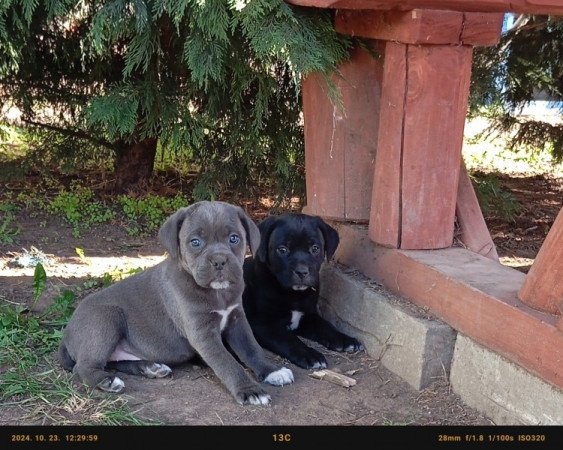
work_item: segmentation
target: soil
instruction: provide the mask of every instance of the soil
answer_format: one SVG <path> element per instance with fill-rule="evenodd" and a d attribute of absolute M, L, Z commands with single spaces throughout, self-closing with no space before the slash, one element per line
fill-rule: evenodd
<path fill-rule="evenodd" d="M 195 363 L 175 368 L 170 378 L 155 380 L 123 375 L 126 387 L 122 396 L 137 415 L 158 424 L 175 425 L 495 425 L 490 419 L 464 404 L 451 389 L 446 379 L 438 379 L 428 388 L 419 392 L 382 366 L 376 356 L 365 353 L 343 354 L 332 352 L 309 342 L 326 355 L 330 369 L 347 374 L 356 380 L 356 384 L 348 388 L 310 377 L 313 371 L 301 369 L 275 356 L 269 356 L 293 370 L 295 378 L 294 384 L 281 387 L 264 386 L 273 398 L 270 406 L 242 406 L 237 404 L 207 366 Z M 42 310 L 58 291 L 83 285 L 85 281 L 117 269 L 147 267 L 156 263 L 164 256 L 155 236 L 131 237 L 120 224 L 113 223 L 83 231 L 80 238 L 73 238 L 71 228 L 58 217 L 23 208 L 18 213 L 17 222 L 22 227 L 13 244 L 0 244 L 0 301 L 31 306 L 33 269 L 14 267 L 15 258 L 35 247 L 48 257 L 45 266 L 49 285 L 34 309 Z M 525 206 L 514 222 L 507 222 L 498 217 L 491 216 L 486 219 L 503 263 L 526 272 L 561 207 L 563 181 L 543 176 L 503 178 L 503 185 Z M 31 414 L 22 404 L 0 408 L 0 425 L 60 424 L 79 423 L 79 413 L 70 413 L 65 417 Z M 249 201 L 246 206 L 254 219 L 260 220 L 268 211 L 272 204 Z M 83 249 L 85 257 L 79 258 L 75 248 Z M 89 292 L 84 289 L 78 293 L 78 300 Z M 98 393 L 100 400 L 113 394 Z"/>

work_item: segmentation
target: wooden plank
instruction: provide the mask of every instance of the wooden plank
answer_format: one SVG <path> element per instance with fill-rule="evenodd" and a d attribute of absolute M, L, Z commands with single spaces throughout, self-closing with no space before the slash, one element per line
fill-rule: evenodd
<path fill-rule="evenodd" d="M 428 251 L 409 251 L 385 248 L 371 242 L 364 227 L 333 223 L 340 235 L 340 244 L 335 257 L 336 261 L 358 270 L 382 284 L 391 291 L 408 299 L 419 306 L 427 309 L 454 328 L 482 345 L 496 352 L 559 388 L 563 388 L 563 334 L 557 327 L 558 317 L 532 309 L 518 299 L 517 293 L 524 280 L 525 274 L 464 249 L 456 248 Z"/>
<path fill-rule="evenodd" d="M 500 13 L 486 13 L 464 12 L 463 29 L 460 38 L 460 42 L 465 45 L 482 46 L 493 46 L 499 43 L 502 29 L 504 14 Z"/>
<path fill-rule="evenodd" d="M 525 281 L 519 293 L 519 298 L 531 307 L 553 314 L 560 314 L 559 306 L 563 301 L 563 207 L 558 214 L 545 239 L 528 273 Z"/>
<path fill-rule="evenodd" d="M 561 0 L 286 0 L 289 4 L 322 8 L 376 10 L 399 10 L 403 11 L 415 9 L 436 9 L 456 11 L 483 12 L 510 12 L 555 15 L 563 15 L 563 5 Z"/>
<path fill-rule="evenodd" d="M 305 209 L 308 213 L 333 218 L 360 221 L 368 221 L 371 202 L 372 180 L 378 130 L 380 91 L 382 72 L 382 63 L 367 51 L 357 47 L 352 53 L 350 60 L 339 67 L 340 76 L 334 75 L 332 79 L 341 99 L 341 105 L 333 104 L 329 98 L 327 85 L 321 75 L 312 75 L 305 79 L 302 86 L 305 133 L 305 150 L 307 205 Z M 383 44 L 374 43 L 375 51 L 383 51 Z"/>
<path fill-rule="evenodd" d="M 345 213 L 344 202 L 344 150 L 341 140 L 341 129 L 336 125 L 341 114 L 329 100 L 326 82 L 320 74 L 312 74 L 302 81 L 302 94 L 304 118 L 304 130 L 306 181 L 307 209 L 308 213 L 328 217 L 343 217 Z"/>
<path fill-rule="evenodd" d="M 336 31 L 354 36 L 365 37 L 374 39 L 389 40 L 410 44 L 442 44 L 459 43 L 462 32 L 463 19 L 464 15 L 460 12 L 429 10 L 393 11 L 337 10 L 335 24 Z"/>
<path fill-rule="evenodd" d="M 396 248 L 399 247 L 401 215 L 400 203 L 401 199 L 401 161 L 404 114 L 404 102 L 406 83 L 406 59 L 407 45 L 393 42 L 386 42 L 384 57 L 384 63 L 381 88 L 381 103 L 379 129 L 375 165 L 373 175 L 373 189 L 371 199 L 371 207 L 369 225 L 369 235 L 372 240 L 382 245 Z"/>
<path fill-rule="evenodd" d="M 472 183 L 465 166 L 463 160 L 461 163 L 457 195 L 456 210 L 457 219 L 461 229 L 460 239 L 467 248 L 474 252 L 498 262 L 499 259 L 496 247 L 487 227 L 481 208 Z"/>
<path fill-rule="evenodd" d="M 402 159 L 401 226 L 400 249 L 432 249 L 450 247 L 453 241 L 456 199 L 465 119 L 470 80 L 472 49 L 467 46 L 410 46 L 407 52 L 407 82 Z"/>

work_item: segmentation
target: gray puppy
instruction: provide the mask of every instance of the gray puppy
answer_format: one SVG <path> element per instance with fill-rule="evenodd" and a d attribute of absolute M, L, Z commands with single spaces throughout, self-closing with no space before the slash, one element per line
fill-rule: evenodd
<path fill-rule="evenodd" d="M 159 239 L 168 252 L 168 257 L 161 263 L 84 298 L 77 307 L 65 329 L 59 352 L 59 358 L 63 367 L 72 371 L 86 384 L 110 392 L 120 392 L 124 387 L 123 381 L 106 370 L 109 369 L 154 378 L 165 377 L 171 373 L 170 365 L 186 362 L 198 354 L 240 404 L 268 404 L 271 398 L 245 370 L 232 353 L 245 365 L 251 369 L 259 380 L 274 385 L 283 385 L 293 382 L 293 373 L 288 368 L 275 366 L 266 357 L 264 351 L 255 340 L 242 307 L 242 294 L 244 287 L 242 267 L 248 242 L 252 253 L 256 253 L 260 240 L 259 229 L 240 207 L 222 202 L 203 201 L 181 209 L 166 220 L 159 232 Z"/>

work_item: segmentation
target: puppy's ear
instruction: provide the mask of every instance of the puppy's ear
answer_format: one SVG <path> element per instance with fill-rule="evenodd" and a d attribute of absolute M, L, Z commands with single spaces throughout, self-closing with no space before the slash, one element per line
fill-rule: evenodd
<path fill-rule="evenodd" d="M 256 259 L 262 263 L 266 263 L 268 259 L 268 251 L 270 236 L 275 224 L 277 220 L 277 216 L 270 216 L 263 220 L 258 226 L 261 236 L 261 241 L 258 250 L 255 255 Z"/>
<path fill-rule="evenodd" d="M 326 259 L 330 260 L 334 254 L 339 244 L 339 236 L 337 230 L 327 224 L 324 220 L 317 216 L 317 225 L 323 236 L 325 243 L 325 251 Z"/>
<path fill-rule="evenodd" d="M 247 238 L 248 243 L 252 254 L 254 255 L 257 253 L 260 243 L 260 232 L 257 226 L 254 222 L 245 212 L 242 208 L 238 207 L 237 206 L 239 218 L 246 232 Z"/>
<path fill-rule="evenodd" d="M 187 208 L 182 208 L 173 214 L 164 222 L 159 231 L 158 236 L 160 241 L 172 258 L 176 259 L 179 255 L 179 232 L 183 222 L 186 218 L 189 207 Z"/>

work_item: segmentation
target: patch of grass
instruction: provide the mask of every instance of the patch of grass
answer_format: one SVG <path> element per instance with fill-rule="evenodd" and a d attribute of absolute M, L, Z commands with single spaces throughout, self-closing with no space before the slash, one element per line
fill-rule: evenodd
<path fill-rule="evenodd" d="M 520 145 L 512 147 L 511 142 L 512 136 L 507 134 L 489 133 L 488 129 L 489 123 L 486 117 L 477 117 L 466 123 L 463 151 L 464 160 L 468 170 L 473 171 L 494 172 L 508 174 L 544 174 L 548 173 L 558 177 L 563 176 L 563 162 L 558 162 L 553 156 L 553 152 L 547 147 L 537 148 L 532 146 Z"/>
<path fill-rule="evenodd" d="M 522 210 L 522 206 L 515 198 L 511 192 L 502 188 L 500 179 L 493 173 L 474 173 L 469 175 L 474 182 L 476 194 L 484 214 L 495 214 L 507 221 L 514 222 L 516 217 Z"/>
<path fill-rule="evenodd" d="M 130 409 L 125 398 L 106 395 L 85 387 L 75 388 L 70 375 L 53 362 L 53 354 L 57 349 L 62 337 L 63 330 L 75 307 L 76 295 L 71 291 L 65 291 L 54 299 L 52 304 L 40 315 L 32 314 L 24 305 L 0 304 L 0 360 L 2 364 L 0 375 L 0 401 L 4 407 L 17 406 L 20 419 L 26 423 L 90 425 L 147 425 L 155 423 L 138 418 Z"/>
<path fill-rule="evenodd" d="M 14 243 L 14 238 L 19 234 L 21 230 L 21 226 L 14 225 L 15 213 L 18 210 L 17 206 L 11 203 L 4 202 L 0 202 L 0 243 L 5 243 L 9 244 Z"/>
<path fill-rule="evenodd" d="M 143 271 L 146 269 L 141 267 L 121 268 L 117 268 L 116 268 L 103 274 L 102 276 L 88 279 L 82 285 L 83 289 L 90 290 L 88 289 L 104 288 L 109 286 L 127 277 Z"/>
<path fill-rule="evenodd" d="M 141 198 L 134 198 L 124 195 L 118 196 L 118 201 L 127 219 L 127 223 L 126 227 L 129 235 L 136 236 L 151 233 L 158 229 L 169 215 L 170 215 L 180 208 L 189 205 L 188 201 L 182 194 L 178 194 L 172 198 L 168 198 L 156 195 L 151 195 Z"/>
<path fill-rule="evenodd" d="M 65 220 L 72 225 L 72 232 L 74 237 L 80 237 L 80 233 L 81 229 L 88 228 L 95 224 L 102 224 L 114 218 L 115 214 L 113 210 L 103 203 L 95 199 L 94 194 L 92 190 L 74 183 L 69 190 L 62 190 L 48 205 L 48 211 L 55 213 L 62 213 Z"/>

